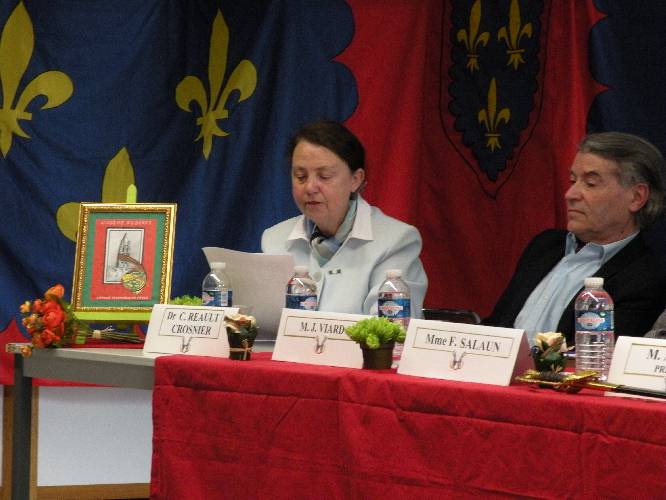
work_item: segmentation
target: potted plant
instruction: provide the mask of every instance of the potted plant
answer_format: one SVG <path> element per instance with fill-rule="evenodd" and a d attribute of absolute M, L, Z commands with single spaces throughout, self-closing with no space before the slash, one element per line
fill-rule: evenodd
<path fill-rule="evenodd" d="M 253 316 L 238 314 L 234 314 L 225 317 L 225 325 L 230 348 L 230 359 L 247 361 L 250 360 L 254 341 L 257 335 L 258 331 L 256 320 Z"/>
<path fill-rule="evenodd" d="M 360 345 L 363 353 L 363 368 L 370 369 L 387 369 L 391 367 L 393 350 L 395 342 L 404 343 L 406 332 L 401 325 L 394 323 L 383 317 L 373 317 L 361 320 L 354 325 L 345 329 L 348 336 Z"/>
<path fill-rule="evenodd" d="M 565 354 L 569 349 L 566 343 L 565 337 L 559 332 L 541 332 L 536 334 L 534 340 L 534 344 L 531 349 L 531 353 L 534 361 L 536 370 L 541 372 L 546 371 L 559 372 L 564 370 L 565 366 Z"/>

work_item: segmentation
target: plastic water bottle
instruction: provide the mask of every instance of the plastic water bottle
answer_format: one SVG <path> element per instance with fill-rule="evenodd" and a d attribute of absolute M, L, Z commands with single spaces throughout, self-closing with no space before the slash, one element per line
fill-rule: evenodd
<path fill-rule="evenodd" d="M 318 304 L 316 283 L 309 274 L 307 266 L 294 266 L 294 274 L 289 281 L 286 288 L 286 308 L 308 310 L 316 310 Z"/>
<path fill-rule="evenodd" d="M 391 269 L 386 271 L 386 278 L 380 287 L 378 293 L 378 317 L 384 317 L 393 322 L 401 324 L 406 331 L 408 327 L 411 314 L 411 308 L 410 291 L 408 285 L 401 279 L 402 271 L 397 269 Z M 403 344 L 396 343 L 393 352 L 393 367 L 397 367 L 403 350 Z"/>
<path fill-rule="evenodd" d="M 233 296 L 231 280 L 225 273 L 226 265 L 224 262 L 211 262 L 210 267 L 211 269 L 204 279 L 202 285 L 202 295 L 203 305 L 208 306 L 227 307 L 231 307 L 233 303 Z"/>
<path fill-rule="evenodd" d="M 584 290 L 580 293 L 575 302 L 575 319 L 576 371 L 594 370 L 599 373 L 598 379 L 602 381 L 607 379 L 615 341 L 614 328 L 614 304 L 612 298 L 603 288 L 604 280 L 599 277 L 589 277 L 584 280 Z"/>

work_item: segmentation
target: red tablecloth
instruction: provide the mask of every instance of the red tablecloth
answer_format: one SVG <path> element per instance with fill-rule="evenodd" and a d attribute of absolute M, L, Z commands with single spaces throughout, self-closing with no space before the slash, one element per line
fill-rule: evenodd
<path fill-rule="evenodd" d="M 466 497 L 607 498 L 666 498 L 666 403 L 605 397 L 600 393 L 565 394 L 526 386 L 499 387 L 480 384 L 452 382 L 399 375 L 391 371 L 378 372 L 270 361 L 268 355 L 256 355 L 251 362 L 192 356 L 159 357 L 156 362 L 153 414 L 154 423 L 151 498 L 178 499 L 243 498 L 462 498 Z"/>

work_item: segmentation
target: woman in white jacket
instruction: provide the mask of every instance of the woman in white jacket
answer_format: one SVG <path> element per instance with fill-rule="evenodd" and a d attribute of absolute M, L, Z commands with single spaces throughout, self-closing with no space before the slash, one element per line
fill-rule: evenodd
<path fill-rule="evenodd" d="M 359 140 L 343 125 L 330 121 L 317 121 L 302 127 L 291 142 L 291 171 L 293 199 L 303 214 L 278 224 L 264 231 L 262 238 L 262 252 L 271 254 L 288 253 L 293 256 L 296 265 L 306 265 L 317 284 L 319 296 L 319 310 L 350 313 L 377 314 L 377 292 L 389 269 L 400 269 L 411 291 L 411 309 L 413 317 L 420 317 L 427 285 L 427 278 L 419 257 L 422 244 L 420 234 L 416 228 L 387 216 L 361 198 L 360 191 L 365 181 L 365 151 Z"/>

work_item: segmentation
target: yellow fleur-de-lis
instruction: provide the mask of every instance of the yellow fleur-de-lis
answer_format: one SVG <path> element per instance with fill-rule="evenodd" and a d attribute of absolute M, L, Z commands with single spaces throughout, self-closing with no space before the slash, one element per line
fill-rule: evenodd
<path fill-rule="evenodd" d="M 499 125 L 503 122 L 508 123 L 510 119 L 510 110 L 506 107 L 497 112 L 497 98 L 496 79 L 492 77 L 489 87 L 487 98 L 487 108 L 479 110 L 478 117 L 478 121 L 485 126 L 486 130 L 485 136 L 487 140 L 486 146 L 492 151 L 496 149 L 501 149 L 500 139 L 501 135 L 498 131 Z"/>
<path fill-rule="evenodd" d="M 109 162 L 106 168 L 102 184 L 101 203 L 136 203 L 136 191 L 134 171 L 129 154 L 126 148 L 122 148 Z M 58 207 L 56 214 L 57 225 L 65 237 L 76 242 L 78 227 L 80 202 L 68 202 Z"/>
<path fill-rule="evenodd" d="M 478 57 L 478 48 L 480 44 L 486 46 L 489 40 L 490 34 L 487 32 L 479 33 L 481 17 L 481 0 L 476 0 L 472 6 L 469 19 L 469 31 L 464 29 L 460 29 L 457 34 L 457 41 L 464 44 L 467 50 L 467 69 L 471 72 L 479 70 Z"/>
<path fill-rule="evenodd" d="M 213 136 L 223 137 L 229 134 L 218 127 L 217 121 L 228 118 L 229 112 L 225 106 L 230 93 L 236 89 L 239 93 L 238 102 L 242 101 L 250 97 L 255 90 L 257 79 L 256 67 L 247 59 L 242 60 L 231 73 L 223 90 L 222 85 L 226 71 L 229 39 L 229 29 L 219 9 L 212 26 L 209 57 L 208 76 L 210 95 L 209 101 L 203 84 L 197 76 L 187 75 L 178 85 L 176 89 L 176 102 L 181 109 L 188 112 L 194 112 L 190 106 L 193 100 L 199 105 L 202 114 L 197 120 L 197 125 L 201 125 L 201 130 L 195 141 L 203 138 L 203 155 L 208 160 L 212 147 Z"/>
<path fill-rule="evenodd" d="M 509 9 L 509 21 L 508 26 L 503 26 L 498 32 L 498 41 L 504 40 L 508 48 L 506 52 L 509 57 L 508 59 L 507 66 L 512 65 L 515 70 L 519 65 L 525 63 L 523 57 L 524 49 L 520 49 L 520 41 L 524 35 L 531 39 L 533 32 L 532 23 L 522 24 L 519 2 L 518 0 L 512 0 Z"/>
<path fill-rule="evenodd" d="M 34 49 L 34 33 L 32 23 L 23 3 L 20 1 L 7 20 L 0 37 L 0 81 L 2 89 L 2 105 L 0 109 L 0 152 L 5 158 L 11 147 L 14 134 L 24 138 L 31 138 L 20 126 L 19 120 L 31 120 L 33 115 L 25 110 L 32 100 L 39 95 L 44 95 L 47 99 L 40 109 L 52 108 L 60 105 L 69 99 L 73 92 L 73 85 L 71 79 L 65 74 L 59 71 L 48 71 L 40 74 L 29 83 L 18 96 L 15 107 L 13 107 L 21 79 L 27 68 Z"/>

